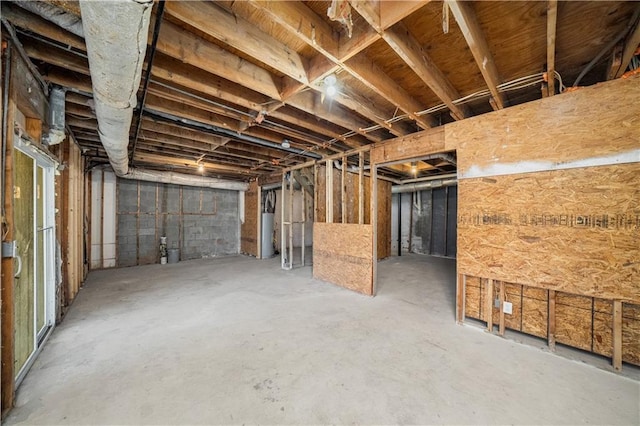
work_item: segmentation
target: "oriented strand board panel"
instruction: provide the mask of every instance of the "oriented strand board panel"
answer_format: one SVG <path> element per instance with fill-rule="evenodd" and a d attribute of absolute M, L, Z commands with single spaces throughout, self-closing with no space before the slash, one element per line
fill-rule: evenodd
<path fill-rule="evenodd" d="M 313 232 L 314 238 L 313 261 L 313 277 L 336 284 L 345 288 L 368 295 L 372 295 L 373 251 L 372 242 L 373 234 L 371 225 L 344 224 L 330 223 L 321 223 L 315 222 Z"/>
<path fill-rule="evenodd" d="M 559 290 L 574 294 L 610 299 L 619 299 L 636 303 L 640 301 L 640 184 L 640 163 L 628 164 L 463 180 L 459 182 L 458 251 L 458 273 L 526 284 L 538 288 Z"/>
<path fill-rule="evenodd" d="M 482 319 L 482 303 L 481 282 L 481 278 L 467 276 L 465 284 L 465 316 L 477 319 Z"/>
<path fill-rule="evenodd" d="M 412 134 L 381 143 L 375 144 L 371 151 L 371 163 L 376 164 L 414 158 L 427 154 L 447 152 L 445 145 L 445 126 L 439 127 Z"/>
<path fill-rule="evenodd" d="M 258 255 L 257 251 L 258 247 L 258 223 L 257 225 L 258 217 L 259 202 L 258 197 L 258 186 L 256 181 L 250 183 L 249 190 L 245 192 L 245 207 L 244 222 L 241 226 L 241 252 L 247 254 L 254 256 Z"/>
<path fill-rule="evenodd" d="M 640 76 L 624 79 L 619 79 L 559 95 L 527 103 L 445 125 L 445 138 L 447 149 L 457 149 L 458 171 L 462 177 L 471 172 L 486 175 L 496 175 L 505 164 L 528 164 L 538 162 L 550 165 L 589 158 L 614 155 L 627 151 L 637 151 L 640 147 L 640 94 Z"/>

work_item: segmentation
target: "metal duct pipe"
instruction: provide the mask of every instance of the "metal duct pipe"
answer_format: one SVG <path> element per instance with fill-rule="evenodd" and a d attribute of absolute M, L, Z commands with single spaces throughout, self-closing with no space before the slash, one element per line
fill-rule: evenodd
<path fill-rule="evenodd" d="M 401 193 L 418 192 L 418 191 L 442 187 L 448 186 L 452 186 L 457 184 L 457 179 L 438 179 L 429 181 L 406 184 L 392 186 L 392 193 Z"/>
<path fill-rule="evenodd" d="M 286 148 L 279 144 L 259 138 L 235 132 L 224 128 L 209 124 L 157 111 L 147 108 L 143 109 L 150 117 L 176 123 L 177 122 L 193 129 L 203 131 L 220 136 L 226 137 L 251 143 L 262 146 L 276 149 L 311 158 L 316 159 L 321 159 L 322 155 L 292 147 Z"/>
<path fill-rule="evenodd" d="M 129 134 L 134 108 L 137 102 L 136 94 L 140 84 L 142 67 L 146 50 L 149 24 L 153 0 L 120 0 L 116 2 L 81 0 L 80 5 L 91 76 L 99 135 L 113 169 L 118 176 L 124 177 L 128 171 L 128 148 Z"/>
<path fill-rule="evenodd" d="M 197 176 L 172 172 L 161 171 L 143 170 L 134 168 L 130 168 L 127 174 L 120 176 L 121 178 L 179 185 L 202 187 L 240 191 L 248 191 L 248 183 L 232 181 L 220 179 L 201 176 Z"/>
<path fill-rule="evenodd" d="M 15 4 L 54 23 L 64 29 L 80 37 L 84 38 L 84 33 L 83 24 L 80 17 L 72 13 L 66 11 L 52 4 L 42 1 L 16 1 Z M 82 13 L 84 16 L 84 11 Z"/>

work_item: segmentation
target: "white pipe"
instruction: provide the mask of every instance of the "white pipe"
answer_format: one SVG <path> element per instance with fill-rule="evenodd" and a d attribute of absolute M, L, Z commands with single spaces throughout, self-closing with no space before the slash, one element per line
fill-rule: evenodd
<path fill-rule="evenodd" d="M 447 186 L 452 186 L 457 184 L 457 179 L 448 179 L 444 180 L 443 179 L 439 180 L 434 180 L 422 182 L 407 184 L 392 186 L 392 193 L 400 193 L 417 192 L 423 190 L 437 188 Z"/>
<path fill-rule="evenodd" d="M 129 168 L 128 173 L 119 177 L 127 179 L 138 180 L 179 185 L 192 186 L 241 191 L 247 191 L 249 184 L 244 182 L 230 181 L 221 179 L 177 173 L 173 172 L 161 171 L 145 170 L 134 168 Z"/>
<path fill-rule="evenodd" d="M 128 150 L 129 132 L 134 108 L 137 102 L 136 94 L 140 84 L 142 67 L 147 45 L 147 39 L 150 17 L 153 4 L 152 0 L 137 0 L 99 1 L 81 0 L 80 5 L 91 76 L 99 135 L 113 169 L 118 176 L 123 177 L 128 173 Z"/>

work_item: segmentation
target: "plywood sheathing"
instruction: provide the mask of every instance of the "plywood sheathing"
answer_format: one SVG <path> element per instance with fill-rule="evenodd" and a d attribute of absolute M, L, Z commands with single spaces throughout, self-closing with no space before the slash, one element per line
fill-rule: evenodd
<path fill-rule="evenodd" d="M 378 211 L 379 229 L 377 237 L 378 243 L 378 259 L 384 259 L 390 255 L 390 246 L 391 240 L 390 236 L 391 208 L 391 183 L 378 179 Z M 346 205 L 347 210 L 345 218 L 347 224 L 357 224 L 359 220 L 359 173 L 347 172 L 345 177 Z M 322 222 L 326 221 L 326 172 L 326 166 L 320 165 L 318 169 L 318 179 L 316 211 L 316 222 Z M 341 170 L 333 168 L 333 213 L 334 221 L 339 221 L 343 216 L 341 198 Z M 370 224 L 370 216 L 371 192 L 370 177 L 364 176 L 364 224 Z"/>
<path fill-rule="evenodd" d="M 568 93 L 531 102 L 445 125 L 445 149 L 450 150 L 457 149 L 459 178 L 473 172 L 482 171 L 486 174 L 499 174 L 504 164 L 523 164 L 537 162 L 548 165 L 618 154 L 622 152 L 638 150 L 640 146 L 640 103 L 636 102 L 640 94 L 640 78 L 636 77 L 625 80 L 615 80 Z"/>
<path fill-rule="evenodd" d="M 348 289 L 368 295 L 372 295 L 373 251 L 372 242 L 373 238 L 372 225 L 325 223 L 315 222 L 313 231 L 314 239 L 313 262 L 313 278 L 327 281 Z"/>
<path fill-rule="evenodd" d="M 258 234 L 258 223 L 259 217 L 260 201 L 258 198 L 258 185 L 256 181 L 250 183 L 248 191 L 245 192 L 244 217 L 244 223 L 241 224 L 241 252 L 247 254 L 254 256 L 258 256 L 258 245 L 259 241 Z"/>
<path fill-rule="evenodd" d="M 459 181 L 458 266 L 461 273 L 532 285 L 536 287 L 610 299 L 621 299 L 636 303 L 640 302 L 640 288 L 637 284 L 640 273 L 640 163 L 607 166 L 463 180 Z"/>

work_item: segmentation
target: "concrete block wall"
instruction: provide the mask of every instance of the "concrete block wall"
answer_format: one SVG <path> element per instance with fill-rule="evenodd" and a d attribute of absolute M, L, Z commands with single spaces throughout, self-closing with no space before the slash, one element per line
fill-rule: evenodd
<path fill-rule="evenodd" d="M 159 242 L 161 236 L 167 236 L 168 248 L 180 248 L 180 259 L 184 260 L 235 254 L 239 253 L 239 230 L 238 191 L 230 191 L 142 182 L 118 179 L 118 205 L 117 209 L 118 223 L 118 266 L 130 266 L 155 263 L 159 262 Z"/>

